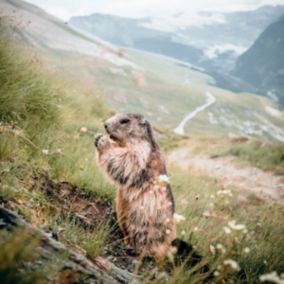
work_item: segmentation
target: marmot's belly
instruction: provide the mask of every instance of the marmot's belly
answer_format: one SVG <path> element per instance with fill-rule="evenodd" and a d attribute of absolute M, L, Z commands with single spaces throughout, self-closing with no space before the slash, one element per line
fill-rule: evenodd
<path fill-rule="evenodd" d="M 171 237 L 174 229 L 173 218 L 173 206 L 172 202 L 168 197 L 166 193 L 162 193 L 158 191 L 151 191 L 143 193 L 133 200 L 131 194 L 119 197 L 117 202 L 121 202 L 117 212 L 120 223 L 129 242 L 136 251 L 151 250 L 151 247 L 168 241 Z"/>

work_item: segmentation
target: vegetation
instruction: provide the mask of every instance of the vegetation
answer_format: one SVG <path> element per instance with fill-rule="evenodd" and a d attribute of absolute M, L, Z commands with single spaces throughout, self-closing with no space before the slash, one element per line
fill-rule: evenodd
<path fill-rule="evenodd" d="M 224 151 L 221 155 L 232 155 L 249 162 L 253 165 L 262 169 L 267 170 L 273 171 L 277 174 L 284 174 L 284 146 L 280 144 L 281 145 L 277 145 L 269 144 L 264 142 L 256 141 L 247 141 L 245 142 L 239 142 L 234 144 Z"/>
<path fill-rule="evenodd" d="M 108 116 L 109 112 L 95 95 L 85 90 L 75 88 L 66 82 L 61 82 L 43 70 L 35 54 L 27 47 L 20 49 L 16 47 L 17 43 L 6 38 L 2 35 L 0 42 L 0 163 L 0 199 L 6 206 L 14 208 L 30 222 L 35 226 L 57 231 L 64 229 L 63 239 L 70 244 L 82 246 L 90 256 L 96 256 L 101 252 L 106 235 L 109 231 L 107 224 L 102 224 L 97 228 L 87 232 L 70 218 L 62 218 L 61 214 L 56 213 L 54 203 L 42 189 L 42 177 L 48 180 L 58 181 L 67 181 L 83 196 L 112 200 L 114 190 L 103 178 L 101 173 L 97 168 L 94 160 L 93 133 L 100 130 L 101 120 L 104 116 Z M 24 284 L 24 277 L 15 275 L 15 268 L 20 267 L 19 271 L 23 272 L 21 265 L 32 258 L 29 247 L 25 245 L 25 236 L 16 232 L 10 239 L 0 233 L 1 245 L 6 254 L 1 253 L 0 266 L 1 283 L 19 283 L 16 279 L 21 279 Z M 42 274 L 37 275 L 33 273 L 27 273 L 28 283 L 36 283 L 37 279 L 44 279 Z"/>
<path fill-rule="evenodd" d="M 0 44 L 0 198 L 4 206 L 16 211 L 34 226 L 53 233 L 69 246 L 82 250 L 91 258 L 101 255 L 108 241 L 112 238 L 108 222 L 111 218 L 105 212 L 103 216 L 94 215 L 93 219 L 104 219 L 99 224 L 87 223 L 89 219 L 81 214 L 101 201 L 105 204 L 113 201 L 114 189 L 104 178 L 95 163 L 92 137 L 94 132 L 101 131 L 101 119 L 108 116 L 110 112 L 94 93 L 67 82 L 61 82 L 43 70 L 39 60 L 27 46 L 24 50 L 16 48 L 15 43 L 2 37 Z M 172 167 L 170 171 L 178 212 L 186 218 L 178 227 L 178 237 L 192 244 L 195 251 L 203 255 L 202 263 L 198 266 L 185 269 L 183 265 L 175 268 L 169 276 L 158 272 L 156 279 L 146 274 L 148 282 L 164 283 L 166 278 L 169 283 L 200 283 L 210 274 L 213 283 L 257 283 L 262 275 L 276 271 L 277 275 L 284 273 L 284 240 L 283 207 L 277 204 L 267 203 L 253 196 L 243 199 L 238 188 L 233 187 L 223 188 L 215 179 L 204 176 L 194 176 L 187 171 Z M 22 231 L 7 235 L 0 231 L 0 278 L 0 283 L 25 283 L 44 283 L 53 282 L 45 278 L 46 270 L 55 277 L 58 268 L 53 265 L 47 266 L 44 274 L 40 264 L 38 269 L 31 271 L 27 267 L 34 257 L 31 248 L 40 246 L 35 237 Z M 262 144 L 258 142 L 249 143 L 234 144 L 225 154 L 232 154 L 247 160 L 261 168 L 283 170 L 283 148 Z M 168 151 L 179 146 L 180 141 L 165 133 L 158 133 L 164 149 Z M 210 272 L 206 275 L 199 273 L 199 267 L 205 264 L 210 265 Z M 196 151 L 208 151 L 200 146 Z M 211 140 L 209 139 L 202 143 L 209 145 Z"/>

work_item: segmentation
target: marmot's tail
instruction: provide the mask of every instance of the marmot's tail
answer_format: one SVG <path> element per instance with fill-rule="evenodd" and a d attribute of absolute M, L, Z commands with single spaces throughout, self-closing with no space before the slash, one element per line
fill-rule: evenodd
<path fill-rule="evenodd" d="M 203 256 L 199 254 L 193 249 L 192 245 L 180 239 L 176 239 L 172 242 L 172 246 L 176 248 L 177 249 L 175 261 L 175 266 L 179 266 L 183 265 L 185 269 L 189 269 L 194 267 L 195 266 L 200 266 L 196 271 L 196 273 L 200 273 L 209 274 L 206 278 L 207 280 L 212 277 L 212 273 L 210 272 L 210 268 L 208 264 L 203 264 Z"/>

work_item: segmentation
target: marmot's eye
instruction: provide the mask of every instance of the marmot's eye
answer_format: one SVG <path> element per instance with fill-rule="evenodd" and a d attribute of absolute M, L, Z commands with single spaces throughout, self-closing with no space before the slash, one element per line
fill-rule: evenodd
<path fill-rule="evenodd" d="M 122 119 L 121 121 L 120 119 L 120 124 L 125 124 L 129 123 L 130 120 L 128 119 Z"/>

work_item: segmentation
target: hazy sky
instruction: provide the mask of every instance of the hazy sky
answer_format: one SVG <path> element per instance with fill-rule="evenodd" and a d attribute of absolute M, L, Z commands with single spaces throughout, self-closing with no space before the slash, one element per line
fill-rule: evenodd
<path fill-rule="evenodd" d="M 43 8 L 50 13 L 65 20 L 69 19 L 72 15 L 81 15 L 90 14 L 96 12 L 131 17 L 153 16 L 166 17 L 167 15 L 171 15 L 182 12 L 193 13 L 197 11 L 232 11 L 253 9 L 266 4 L 284 4 L 284 0 L 27 0 Z"/>

